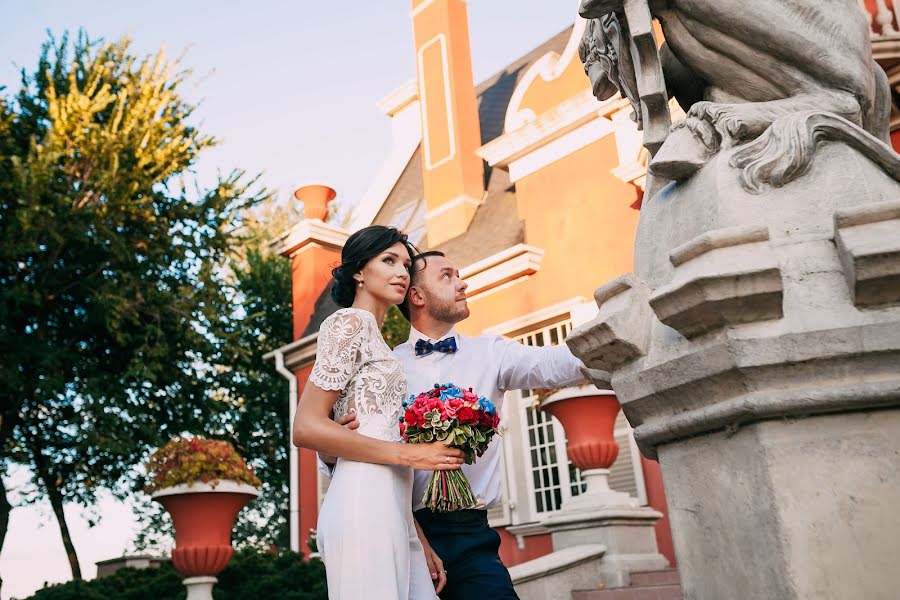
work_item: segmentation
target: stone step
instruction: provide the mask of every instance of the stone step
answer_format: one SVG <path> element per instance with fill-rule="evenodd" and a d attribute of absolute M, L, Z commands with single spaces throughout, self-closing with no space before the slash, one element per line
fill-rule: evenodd
<path fill-rule="evenodd" d="M 679 585 L 664 585 L 660 586 L 650 586 L 632 587 L 603 590 L 576 590 L 572 592 L 572 600 L 683 600 L 682 592 Z"/>
<path fill-rule="evenodd" d="M 677 569 L 667 569 L 662 570 L 631 573 L 631 583 L 632 587 L 653 586 L 680 585 L 680 578 Z"/>

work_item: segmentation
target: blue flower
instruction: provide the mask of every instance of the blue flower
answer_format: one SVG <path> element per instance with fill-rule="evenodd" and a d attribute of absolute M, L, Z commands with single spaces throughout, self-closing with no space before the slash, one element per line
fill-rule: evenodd
<path fill-rule="evenodd" d="M 494 415 L 496 412 L 496 407 L 485 397 L 483 396 L 479 398 L 478 405 L 479 409 L 490 415 Z"/>
<path fill-rule="evenodd" d="M 440 397 L 441 401 L 446 401 L 452 398 L 463 398 L 463 391 L 456 387 L 450 387 L 441 392 L 441 396 Z"/>

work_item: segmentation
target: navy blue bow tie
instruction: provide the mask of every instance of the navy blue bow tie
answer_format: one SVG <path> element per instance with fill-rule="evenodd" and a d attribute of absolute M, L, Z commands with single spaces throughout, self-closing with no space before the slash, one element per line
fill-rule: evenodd
<path fill-rule="evenodd" d="M 416 357 L 421 357 L 426 356 L 435 351 L 443 353 L 455 353 L 457 350 L 457 346 L 455 337 L 451 336 L 436 342 L 432 343 L 424 339 L 419 339 L 415 345 L 415 353 Z"/>

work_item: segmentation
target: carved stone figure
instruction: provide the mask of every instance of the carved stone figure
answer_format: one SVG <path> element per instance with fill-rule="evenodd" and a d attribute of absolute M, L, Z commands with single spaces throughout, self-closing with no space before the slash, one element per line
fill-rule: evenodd
<path fill-rule="evenodd" d="M 794 139 L 838 138 L 866 149 L 889 169 L 900 174 L 900 163 L 865 134 L 887 143 L 891 92 L 884 71 L 872 60 L 868 25 L 855 0 L 759 0 L 750 6 L 737 0 L 656 0 L 649 3 L 650 12 L 660 23 L 666 39 L 658 54 L 669 93 L 678 100 L 688 117 L 675 125 L 670 138 L 650 165 L 650 173 L 666 179 L 681 180 L 693 174 L 719 150 L 753 141 L 772 128 L 770 138 L 733 159 L 734 166 L 749 167 L 743 180 L 748 189 L 758 190 L 765 184 L 782 185 L 807 168 L 809 156 Z M 582 0 L 580 15 L 591 20 L 582 40 L 581 56 L 598 98 L 606 99 L 618 90 L 631 101 L 639 120 L 643 117 L 639 102 L 640 91 L 633 75 L 632 59 L 648 61 L 647 55 L 632 57 L 625 13 L 626 0 Z M 781 119 L 787 116 L 805 112 L 829 115 L 826 119 Z"/>
<path fill-rule="evenodd" d="M 900 585 L 893 557 L 900 555 L 900 362 L 900 158 L 885 142 L 888 123 L 886 78 L 872 60 L 867 25 L 855 0 L 582 0 L 581 15 L 591 19 L 579 50 L 595 94 L 603 100 L 619 90 L 632 104 L 652 161 L 635 239 L 634 270 L 596 288 L 597 317 L 571 332 L 566 344 L 585 362 L 587 375 L 603 386 L 609 376 L 641 451 L 661 465 L 684 596 L 693 600 L 826 600 L 895 598 Z M 668 104 L 671 95 L 685 108 L 688 117 L 670 127 Z M 652 18 L 661 23 L 666 43 L 657 51 Z"/>

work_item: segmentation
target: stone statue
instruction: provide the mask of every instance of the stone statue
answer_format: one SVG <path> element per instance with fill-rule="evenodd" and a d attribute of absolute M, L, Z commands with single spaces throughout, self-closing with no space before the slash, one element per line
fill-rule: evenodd
<path fill-rule="evenodd" d="M 745 169 L 743 183 L 748 189 L 759 190 L 765 184 L 781 186 L 805 170 L 811 157 L 810 146 L 825 139 L 838 139 L 857 146 L 900 178 L 900 162 L 887 150 L 890 89 L 884 71 L 873 61 L 869 41 L 869 28 L 855 0 L 758 0 L 750 11 L 744 2 L 716 0 L 655 0 L 648 7 L 660 24 L 666 38 L 658 57 L 669 94 L 676 98 L 688 116 L 674 126 L 668 141 L 650 165 L 652 175 L 676 181 L 691 176 L 720 149 L 751 142 L 768 132 L 766 138 L 733 158 L 733 164 Z M 605 100 L 617 91 L 630 100 L 641 125 L 640 90 L 634 74 L 633 59 L 648 60 L 648 56 L 632 57 L 625 0 L 582 0 L 580 15 L 590 20 L 581 43 L 581 56 L 597 97 Z M 807 117 L 787 118 L 799 113 L 806 113 Z M 876 145 L 873 138 L 886 144 Z"/>
<path fill-rule="evenodd" d="M 651 158 L 648 181 L 635 238 L 634 270 L 596 288 L 597 317 L 572 331 L 566 343 L 586 364 L 586 375 L 602 387 L 611 382 L 643 455 L 660 461 L 685 599 L 820 600 L 895 598 L 900 585 L 893 557 L 900 555 L 900 267 L 900 157 L 888 146 L 888 91 L 885 75 L 873 60 L 867 25 L 855 0 L 582 0 L 580 13 L 589 20 L 579 50 L 596 96 L 604 100 L 618 91 L 631 102 Z M 668 109 L 670 96 L 684 107 L 687 117 L 671 126 Z M 652 19 L 660 22 L 666 42 L 657 50 Z"/>

